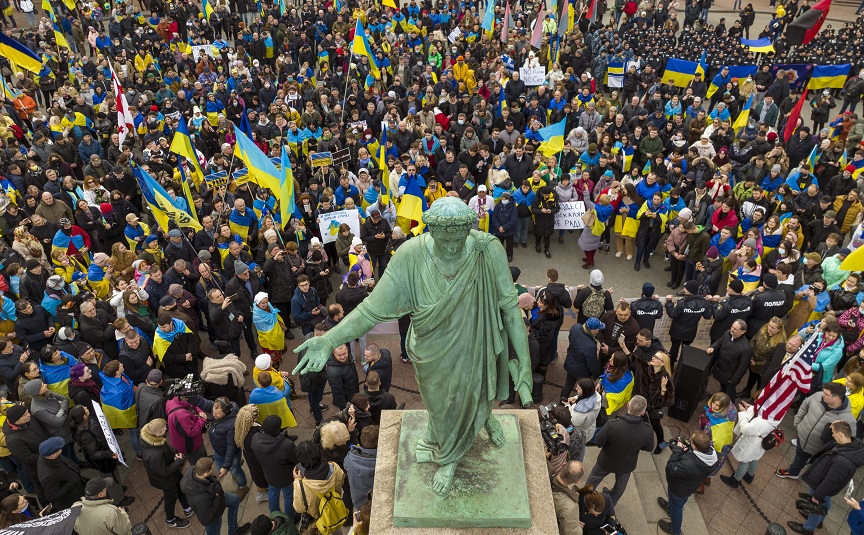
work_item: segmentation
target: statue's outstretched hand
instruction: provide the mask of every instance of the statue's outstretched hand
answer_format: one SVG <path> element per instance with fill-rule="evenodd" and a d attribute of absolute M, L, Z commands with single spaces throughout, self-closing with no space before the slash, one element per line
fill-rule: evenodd
<path fill-rule="evenodd" d="M 305 354 L 291 374 L 303 374 L 309 372 L 317 372 L 322 370 L 326 364 L 334 348 L 323 336 L 310 338 L 293 351 L 299 353 L 305 350 Z"/>

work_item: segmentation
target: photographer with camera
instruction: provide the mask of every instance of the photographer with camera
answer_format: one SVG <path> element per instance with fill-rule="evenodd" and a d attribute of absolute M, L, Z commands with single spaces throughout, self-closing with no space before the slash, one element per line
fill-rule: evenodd
<path fill-rule="evenodd" d="M 541 421 L 541 432 L 543 436 L 548 470 L 550 475 L 557 473 L 567 461 L 570 442 L 569 429 L 572 425 L 569 409 L 565 406 L 553 403 L 539 409 Z"/>
<path fill-rule="evenodd" d="M 208 313 L 216 336 L 211 341 L 218 347 L 220 342 L 228 345 L 232 354 L 241 355 L 240 340 L 243 333 L 242 328 L 242 315 L 238 313 L 234 305 L 232 296 L 226 296 L 222 289 L 212 288 L 207 295 L 209 300 Z"/>
<path fill-rule="evenodd" d="M 657 523 L 661 530 L 672 535 L 681 535 L 681 527 L 683 519 L 683 509 L 690 496 L 696 492 L 703 480 L 716 470 L 720 461 L 707 434 L 698 431 L 693 433 L 689 443 L 681 438 L 669 443 L 669 447 L 672 453 L 666 465 L 666 473 L 668 488 L 668 500 L 662 497 L 657 497 L 657 503 L 669 514 L 670 519 L 662 519 Z"/>
<path fill-rule="evenodd" d="M 187 378 L 174 384 L 168 393 L 168 399 L 166 406 L 169 441 L 172 447 L 187 457 L 190 463 L 194 463 L 199 459 L 208 455 L 201 436 L 207 431 L 208 419 L 206 414 L 195 406 L 189 401 L 198 396 L 199 392 L 193 385 L 191 376 L 187 376 Z"/>
<path fill-rule="evenodd" d="M 237 404 L 224 397 L 220 397 L 212 401 L 206 399 L 199 395 L 192 399 L 192 403 L 213 416 L 207 432 L 214 451 L 213 456 L 216 466 L 219 471 L 217 477 L 220 480 L 230 472 L 234 478 L 238 488 L 237 493 L 241 499 L 249 492 L 249 488 L 246 475 L 242 467 L 242 446 L 238 446 L 235 441 L 235 422 L 239 408 Z"/>

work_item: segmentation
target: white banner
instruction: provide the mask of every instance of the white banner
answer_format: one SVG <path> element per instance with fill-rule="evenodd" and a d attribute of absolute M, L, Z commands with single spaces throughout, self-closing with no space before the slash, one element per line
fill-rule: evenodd
<path fill-rule="evenodd" d="M 215 57 L 212 50 L 212 45 L 208 44 L 206 45 L 197 45 L 191 46 L 194 60 L 197 62 L 200 58 L 202 52 L 211 57 Z"/>
<path fill-rule="evenodd" d="M 581 216 L 585 213 L 585 205 L 583 201 L 568 201 L 559 203 L 559 212 L 555 214 L 555 220 L 554 229 L 562 229 L 571 230 L 584 228 L 584 223 Z"/>
<path fill-rule="evenodd" d="M 461 37 L 461 28 L 457 27 L 448 35 L 448 40 L 452 43 L 456 43 Z"/>
<path fill-rule="evenodd" d="M 96 416 L 98 420 L 109 447 L 111 451 L 117 455 L 119 462 L 128 467 L 128 466 L 125 462 L 122 451 L 114 433 L 109 423 L 107 418 L 102 410 L 100 405 L 94 400 L 92 400 L 93 412 Z M 130 433 L 135 432 L 133 428 L 126 431 Z"/>
<path fill-rule="evenodd" d="M 319 228 L 322 238 L 322 243 L 327 244 L 335 241 L 339 231 L 339 226 L 344 223 L 350 227 L 352 232 L 356 237 L 360 237 L 360 225 L 359 212 L 356 208 L 351 210 L 344 210 L 323 214 L 319 214 L 320 223 Z"/>
<path fill-rule="evenodd" d="M 526 86 L 537 86 L 545 84 L 546 68 L 543 66 L 531 68 L 523 67 L 519 68 L 520 77 Z"/>

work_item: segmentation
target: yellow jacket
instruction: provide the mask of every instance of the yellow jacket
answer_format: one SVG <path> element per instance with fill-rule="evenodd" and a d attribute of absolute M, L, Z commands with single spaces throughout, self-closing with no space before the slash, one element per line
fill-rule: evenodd
<path fill-rule="evenodd" d="M 147 67 L 155 62 L 153 58 L 149 53 L 142 57 L 138 53 L 134 58 L 134 64 L 135 68 L 139 73 L 143 73 L 147 68 Z"/>

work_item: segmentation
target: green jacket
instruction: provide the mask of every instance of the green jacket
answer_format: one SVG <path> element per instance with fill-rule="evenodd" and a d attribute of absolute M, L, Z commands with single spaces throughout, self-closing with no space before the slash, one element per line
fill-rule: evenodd
<path fill-rule="evenodd" d="M 847 278 L 851 271 L 840 270 L 841 261 L 836 254 L 833 256 L 825 259 L 821 264 L 823 271 L 823 278 L 826 282 L 828 289 L 836 284 L 840 284 Z"/>
<path fill-rule="evenodd" d="M 274 511 L 269 514 L 270 521 L 281 521 L 282 523 L 276 530 L 271 532 L 271 535 L 300 535 L 293 521 L 280 511 Z"/>
<path fill-rule="evenodd" d="M 107 497 L 103 499 L 91 499 L 83 498 L 72 506 L 81 506 L 80 514 L 76 520 L 74 528 L 77 533 L 92 535 L 124 535 L 131 534 L 132 528 L 130 520 L 126 512 L 114 505 L 111 499 Z"/>

